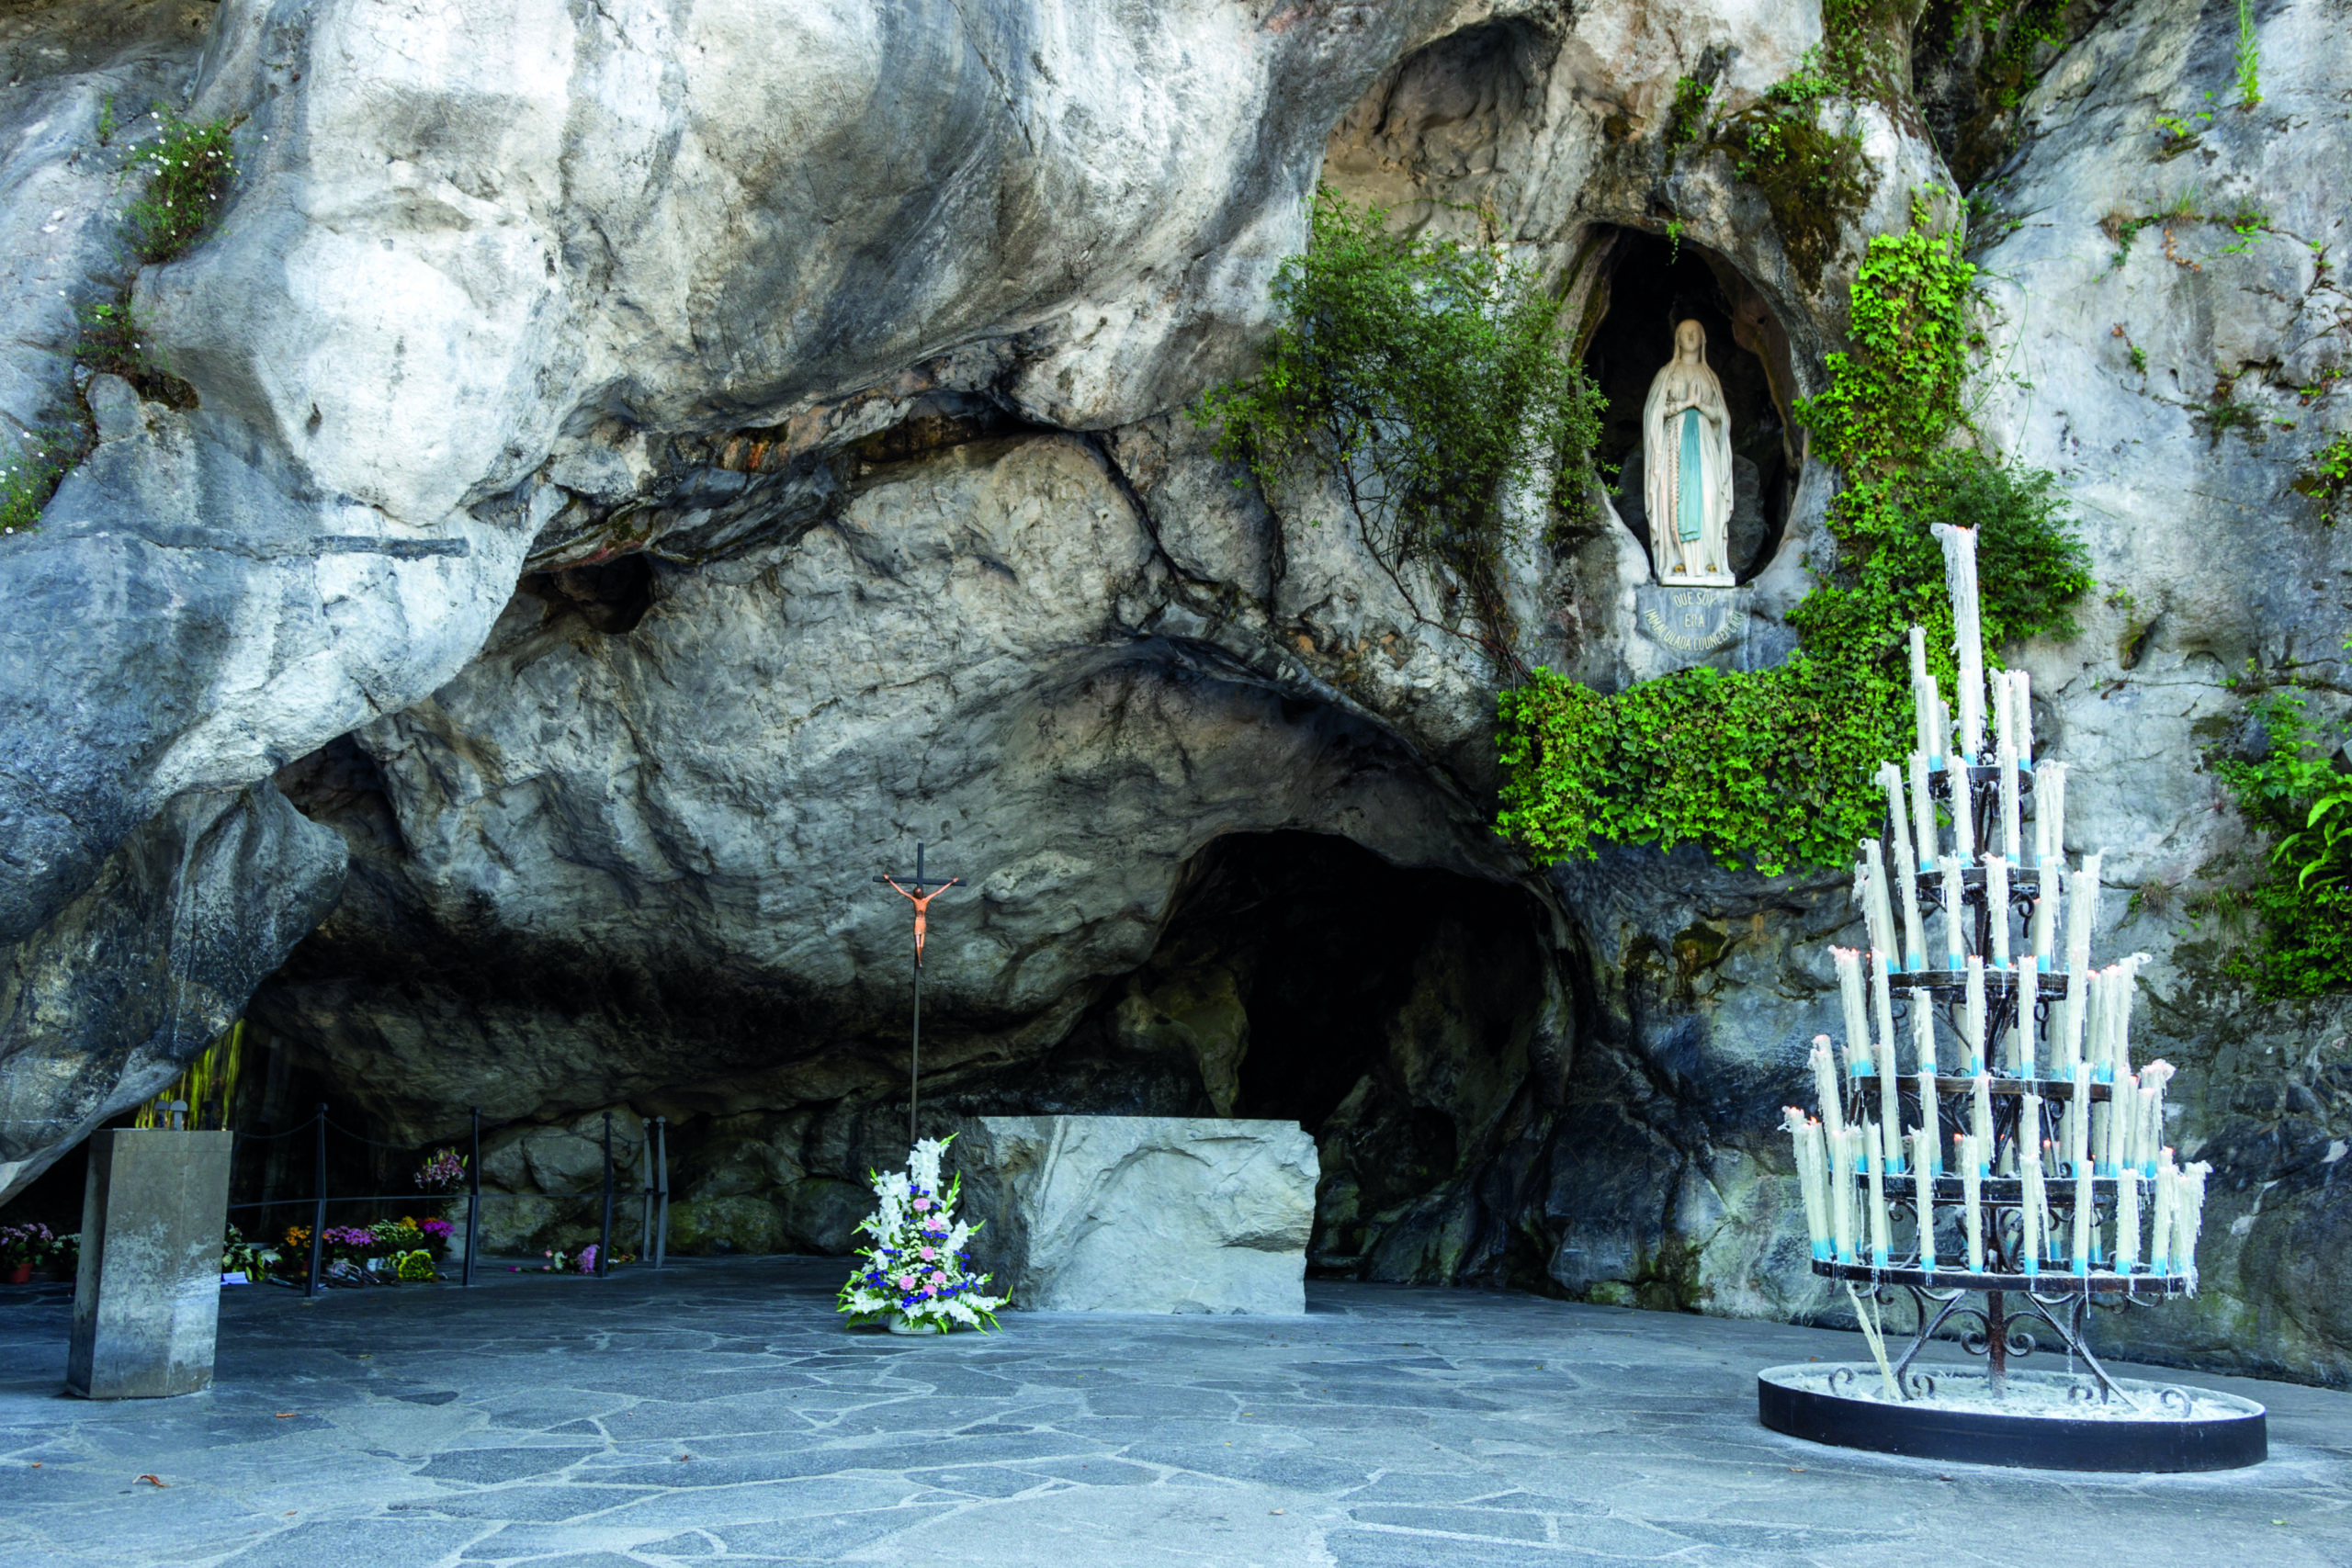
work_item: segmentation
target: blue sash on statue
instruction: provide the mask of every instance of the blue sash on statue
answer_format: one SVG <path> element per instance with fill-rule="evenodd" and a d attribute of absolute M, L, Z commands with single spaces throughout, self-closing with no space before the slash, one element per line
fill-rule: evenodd
<path fill-rule="evenodd" d="M 1702 460 L 1701 453 L 1701 416 L 1694 407 L 1682 412 L 1678 475 L 1677 536 L 1685 543 L 1699 539 L 1702 533 Z"/>

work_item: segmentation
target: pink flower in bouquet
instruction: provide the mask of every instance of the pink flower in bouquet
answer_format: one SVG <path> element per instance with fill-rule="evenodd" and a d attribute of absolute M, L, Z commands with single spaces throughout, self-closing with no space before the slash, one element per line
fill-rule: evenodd
<path fill-rule="evenodd" d="M 899 1288 L 903 1291 L 910 1291 L 914 1289 L 916 1282 L 916 1276 L 911 1273 L 899 1275 L 898 1281 Z"/>
<path fill-rule="evenodd" d="M 934 1289 L 944 1284 L 945 1280 L 945 1276 L 943 1270 L 933 1269 L 928 1277 L 930 1285 Z"/>
<path fill-rule="evenodd" d="M 933 1261 L 936 1257 L 936 1249 L 930 1247 L 924 1247 L 919 1249 L 919 1255 L 922 1260 L 927 1262 Z"/>
<path fill-rule="evenodd" d="M 918 1213 L 924 1213 L 930 1208 L 932 1201 L 927 1197 L 916 1197 L 912 1202 L 912 1208 Z"/>

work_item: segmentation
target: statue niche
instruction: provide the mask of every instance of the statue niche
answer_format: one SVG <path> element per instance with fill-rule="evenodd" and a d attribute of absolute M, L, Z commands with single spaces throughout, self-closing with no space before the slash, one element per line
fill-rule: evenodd
<path fill-rule="evenodd" d="M 1721 383 L 1706 361 L 1704 328 L 1696 320 L 1684 319 L 1675 327 L 1673 357 L 1654 378 L 1642 413 L 1644 492 L 1656 577 L 1661 586 L 1734 586 L 1736 579 L 1729 563 L 1728 529 L 1734 501 L 1734 473 L 1729 416 Z"/>

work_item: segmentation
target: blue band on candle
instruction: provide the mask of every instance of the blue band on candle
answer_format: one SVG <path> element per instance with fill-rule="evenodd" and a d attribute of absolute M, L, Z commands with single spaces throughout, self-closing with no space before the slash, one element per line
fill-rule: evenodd
<path fill-rule="evenodd" d="M 1875 1269 L 1883 1269 L 1889 1267 L 1889 1250 L 1886 1247 L 1874 1245 L 1872 1248 L 1871 1266 Z"/>
<path fill-rule="evenodd" d="M 1825 1240 L 1813 1243 L 1813 1256 L 1817 1260 L 1830 1260 L 1833 1255 L 1833 1250 L 1830 1243 Z"/>
<path fill-rule="evenodd" d="M 1917 871 L 1923 874 L 1932 874 L 1936 869 L 1933 861 L 1923 857 L 1918 861 Z"/>
<path fill-rule="evenodd" d="M 1849 1265 L 1855 1261 L 1854 1254 L 1850 1245 L 1840 1245 L 1837 1250 L 1837 1261 Z"/>
<path fill-rule="evenodd" d="M 1948 951 L 1948 959 L 1947 967 L 1950 972 L 1960 972 L 1965 968 L 1965 954 L 1960 950 Z"/>
<path fill-rule="evenodd" d="M 2035 966 L 2038 973 L 2046 973 L 2050 971 L 2050 959 L 2045 955 L 2036 953 L 2035 958 Z"/>
<path fill-rule="evenodd" d="M 2040 1271 L 2040 1261 L 2038 1256 L 2029 1253 L 2023 1258 L 2021 1272 L 2028 1276 L 2037 1276 Z"/>
<path fill-rule="evenodd" d="M 1923 1248 L 1917 1266 L 1926 1271 L 1933 1271 L 1937 1267 L 1935 1256 L 1932 1249 Z"/>
<path fill-rule="evenodd" d="M 2086 1257 L 2076 1257 L 2073 1261 L 2073 1272 L 2078 1276 L 2086 1276 L 2089 1271 L 2089 1259 Z"/>

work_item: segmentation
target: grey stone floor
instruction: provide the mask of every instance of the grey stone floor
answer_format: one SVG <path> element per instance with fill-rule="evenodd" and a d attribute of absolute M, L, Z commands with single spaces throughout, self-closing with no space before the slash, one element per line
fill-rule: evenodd
<path fill-rule="evenodd" d="M 526 1562 L 590 1568 L 670 1562 L 1154 1565 L 1522 1568 L 1573 1563 L 1973 1565 L 2051 1557 L 2143 1568 L 2259 1559 L 2262 1568 L 2352 1563 L 2352 1394 L 2199 1376 L 2270 1404 L 2272 1459 L 2256 1470 L 2201 1477 L 2120 1478 L 1955 1467 L 1818 1450 L 1756 1425 L 1753 1371 L 1768 1363 L 1860 1355 L 1854 1335 L 1574 1305 L 1509 1293 L 1311 1283 L 1304 1319 L 1008 1314 L 1002 1334 L 924 1342 L 844 1332 L 829 1310 L 841 1265 L 810 1259 L 694 1261 L 600 1280 L 504 1275 L 491 1288 L 337 1292 L 314 1304 L 274 1287 L 226 1294 L 217 1388 L 175 1401 L 92 1405 L 60 1396 L 68 1314 L 63 1286 L 0 1292 L 0 1566 L 172 1563 L 390 1568 Z"/>

